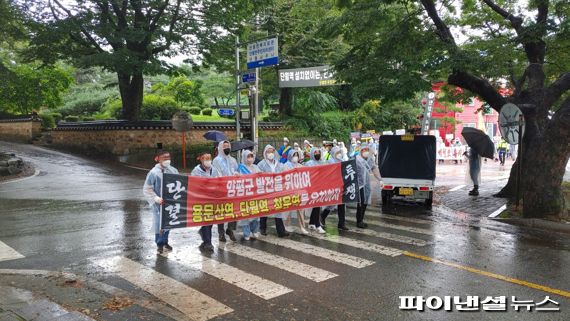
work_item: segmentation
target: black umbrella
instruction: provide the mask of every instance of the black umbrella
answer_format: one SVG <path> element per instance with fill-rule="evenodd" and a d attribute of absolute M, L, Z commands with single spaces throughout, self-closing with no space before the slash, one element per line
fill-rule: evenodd
<path fill-rule="evenodd" d="M 227 139 L 224 133 L 219 131 L 213 130 L 206 132 L 203 136 L 205 139 L 217 142 L 223 141 Z"/>
<path fill-rule="evenodd" d="M 241 141 L 235 141 L 231 143 L 231 151 L 234 152 L 236 151 L 250 148 L 254 146 L 254 142 L 250 140 L 245 139 Z"/>
<path fill-rule="evenodd" d="M 494 145 L 489 136 L 484 132 L 478 129 L 470 127 L 464 127 L 461 133 L 465 140 L 467 144 L 479 154 L 483 157 L 490 158 L 492 159 L 494 155 Z"/>

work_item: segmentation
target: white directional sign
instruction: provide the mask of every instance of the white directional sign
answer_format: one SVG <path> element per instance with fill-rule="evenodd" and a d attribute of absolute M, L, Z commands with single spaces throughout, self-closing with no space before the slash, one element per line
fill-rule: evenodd
<path fill-rule="evenodd" d="M 521 115 L 523 115 L 521 110 L 514 104 L 508 103 L 501 108 L 499 116 L 499 121 L 500 131 L 503 138 L 510 144 L 519 144 L 519 120 Z M 522 133 L 524 134 L 525 127 L 524 120 L 524 115 L 522 118 Z"/>
<path fill-rule="evenodd" d="M 247 68 L 251 69 L 279 64 L 278 53 L 278 38 L 271 38 L 262 40 L 248 44 L 247 49 Z"/>

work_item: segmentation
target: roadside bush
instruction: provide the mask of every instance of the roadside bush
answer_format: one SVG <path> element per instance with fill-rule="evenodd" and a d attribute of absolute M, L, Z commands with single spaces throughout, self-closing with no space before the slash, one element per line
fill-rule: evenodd
<path fill-rule="evenodd" d="M 61 113 L 55 112 L 51 112 L 53 113 L 49 113 L 54 119 L 54 120 L 56 124 L 63 119 L 63 117 Z"/>
<path fill-rule="evenodd" d="M 206 108 L 202 110 L 202 115 L 209 116 L 211 116 L 213 111 L 212 110 L 211 108 Z"/>
<path fill-rule="evenodd" d="M 55 119 L 54 118 L 52 114 L 46 113 L 47 114 L 40 113 L 39 116 L 41 120 L 42 126 L 45 129 L 50 129 L 55 127 L 56 125 Z"/>
<path fill-rule="evenodd" d="M 95 121 L 95 117 L 82 117 L 81 120 L 84 121 Z"/>
<path fill-rule="evenodd" d="M 147 95 L 143 97 L 143 105 L 141 109 L 139 118 L 142 120 L 170 120 L 175 113 L 180 109 L 178 104 L 173 98 L 169 97 L 165 97 L 154 95 Z"/>
<path fill-rule="evenodd" d="M 195 115 L 200 115 L 201 113 L 201 109 L 198 107 L 190 107 L 186 109 L 190 114 Z"/>
<path fill-rule="evenodd" d="M 63 119 L 67 122 L 77 122 L 79 121 L 79 117 L 78 116 L 74 116 L 68 115 L 70 116 L 67 116 Z"/>

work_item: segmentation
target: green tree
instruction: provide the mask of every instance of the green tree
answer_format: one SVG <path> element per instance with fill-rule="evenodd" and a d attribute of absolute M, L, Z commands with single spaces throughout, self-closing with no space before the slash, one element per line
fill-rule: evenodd
<path fill-rule="evenodd" d="M 354 112 L 352 119 L 353 128 L 364 131 L 369 130 L 383 131 L 388 130 L 407 129 L 419 123 L 417 117 L 421 113 L 421 109 L 415 101 L 391 101 L 386 103 L 382 103 L 378 100 L 369 100 Z"/>
<path fill-rule="evenodd" d="M 215 43 L 224 35 L 238 32 L 245 17 L 251 14 L 253 1 L 215 0 L 192 0 L 188 1 L 152 0 L 125 1 L 101 0 L 79 0 L 74 1 L 51 0 L 38 1 L 28 0 L 17 0 L 21 5 L 27 8 L 27 19 L 33 35 L 30 47 L 26 54 L 29 59 L 40 59 L 49 64 L 61 59 L 70 61 L 79 66 L 100 66 L 117 74 L 120 94 L 122 101 L 122 117 L 131 120 L 138 119 L 143 97 L 143 75 L 161 72 L 173 68 L 162 59 L 181 54 L 197 56 L 207 54 L 211 43 Z"/>
<path fill-rule="evenodd" d="M 205 102 L 201 91 L 202 83 L 201 81 L 193 81 L 189 79 L 185 76 L 180 76 L 170 79 L 167 85 L 163 86 L 159 91 L 163 93 L 172 96 L 176 102 L 182 105 L 191 106 L 203 107 Z"/>
<path fill-rule="evenodd" d="M 46 108 L 51 109 L 60 106 L 63 102 L 63 95 L 73 81 L 70 72 L 60 67 L 39 67 L 28 64 L 19 64 L 8 69 L 13 76 L 0 87 L 0 104 L 6 112 L 15 113 L 27 114 L 34 110 L 38 111 L 42 108 Z"/>
<path fill-rule="evenodd" d="M 421 91 L 430 90 L 432 80 L 444 80 L 463 89 L 463 95 L 477 96 L 497 111 L 508 102 L 517 104 L 525 114 L 526 132 L 524 137 L 523 180 L 524 215 L 528 217 L 542 217 L 562 213 L 564 201 L 561 191 L 561 183 L 570 154 L 570 53 L 567 49 L 570 45 L 570 8 L 566 0 L 538 0 L 525 2 L 506 0 L 464 0 L 459 7 L 455 7 L 455 2 L 428 0 L 391 1 L 387 0 L 359 1 L 342 1 L 347 8 L 340 17 L 330 24 L 331 35 L 341 35 L 353 46 L 348 54 L 335 64 L 342 77 L 353 84 L 356 90 L 367 96 L 393 100 Z M 520 158 L 515 164 L 508 182 L 499 195 L 513 197 L 516 190 L 515 174 L 520 163 Z"/>

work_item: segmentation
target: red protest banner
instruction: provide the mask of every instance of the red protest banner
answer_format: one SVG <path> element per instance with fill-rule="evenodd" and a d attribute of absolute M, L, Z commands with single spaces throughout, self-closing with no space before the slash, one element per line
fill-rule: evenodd
<path fill-rule="evenodd" d="M 345 162 L 312 167 L 302 167 L 279 173 L 261 173 L 246 175 L 211 178 L 169 174 L 164 174 L 162 192 L 162 197 L 165 202 L 161 208 L 161 228 L 166 229 L 187 227 L 216 224 L 270 215 L 276 213 L 343 203 L 357 202 L 358 188 L 355 160 Z"/>

